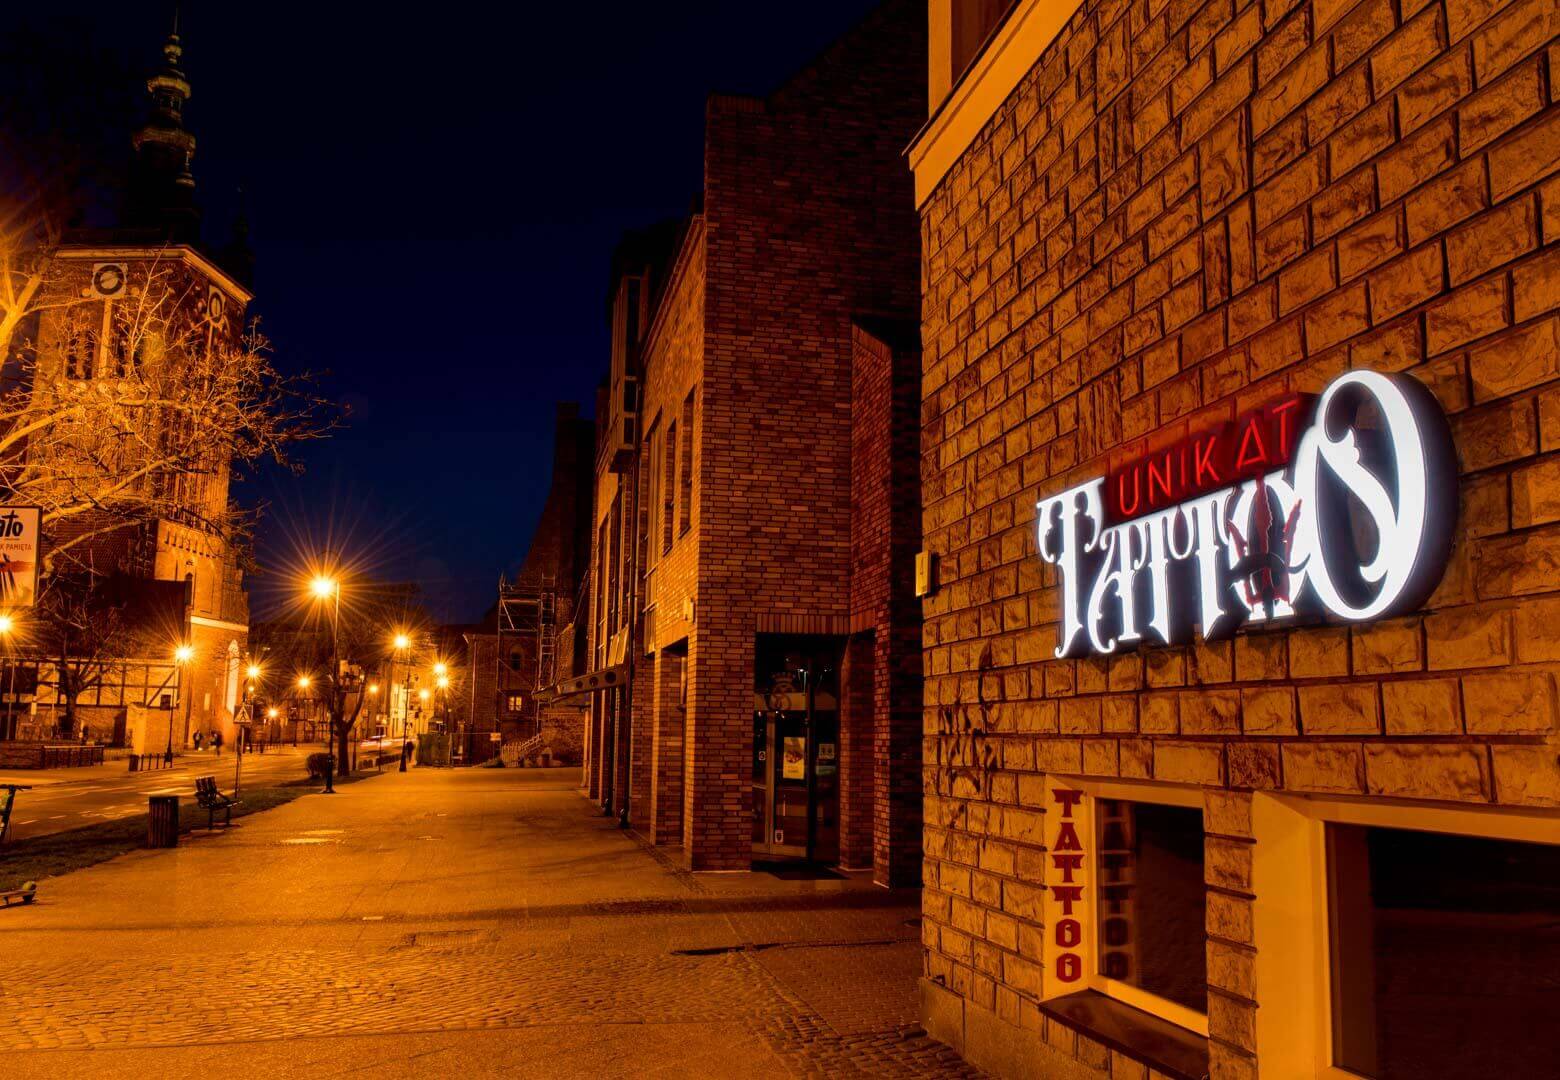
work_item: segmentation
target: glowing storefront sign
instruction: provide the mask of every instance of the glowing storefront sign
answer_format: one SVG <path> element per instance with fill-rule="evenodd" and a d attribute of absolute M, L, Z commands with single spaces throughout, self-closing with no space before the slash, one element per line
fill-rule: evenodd
<path fill-rule="evenodd" d="M 1457 508 L 1455 459 L 1446 419 L 1431 394 L 1411 377 L 1353 370 L 1326 386 L 1305 423 L 1306 399 L 1291 396 L 1218 432 L 1204 433 L 1115 474 L 1092 480 L 1037 503 L 1037 535 L 1040 558 L 1058 568 L 1063 605 L 1057 657 L 1113 652 L 1146 640 L 1169 644 L 1187 640 L 1195 628 L 1207 640 L 1227 636 L 1243 623 L 1315 611 L 1353 622 L 1380 618 L 1422 605 L 1440 579 L 1450 550 Z"/>

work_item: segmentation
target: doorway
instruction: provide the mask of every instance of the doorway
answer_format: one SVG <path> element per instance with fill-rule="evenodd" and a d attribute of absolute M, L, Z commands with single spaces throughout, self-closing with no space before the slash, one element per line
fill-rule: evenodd
<path fill-rule="evenodd" d="M 838 638 L 758 635 L 756 647 L 752 755 L 753 852 L 757 855 L 833 863 L 839 860 L 839 673 L 844 641 Z"/>

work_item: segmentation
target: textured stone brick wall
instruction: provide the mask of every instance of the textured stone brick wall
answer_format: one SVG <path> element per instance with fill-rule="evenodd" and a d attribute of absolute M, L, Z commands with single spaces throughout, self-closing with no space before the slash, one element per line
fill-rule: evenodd
<path fill-rule="evenodd" d="M 1549 0 L 1087 0 L 923 206 L 924 520 L 928 547 L 941 555 L 942 589 L 926 604 L 927 975 L 1102 1073 L 1142 1076 L 1141 1069 L 1038 1013 L 1040 933 L 1021 897 L 1040 879 L 1038 846 L 1020 827 L 1045 771 L 1143 778 L 1206 786 L 1211 1057 L 1214 1076 L 1254 1076 L 1249 793 L 1267 789 L 1444 800 L 1472 805 L 1560 806 L 1555 680 L 1560 642 L 1560 236 L 1560 54 L 1556 8 Z M 1449 571 L 1422 613 L 1365 628 L 1309 627 L 1244 634 L 1227 643 L 1145 649 L 1106 660 L 1054 660 L 1058 598 L 1034 551 L 1034 502 L 1133 455 L 1291 390 L 1315 391 L 1341 370 L 1407 371 L 1429 385 L 1451 418 L 1461 469 L 1460 523 Z"/>

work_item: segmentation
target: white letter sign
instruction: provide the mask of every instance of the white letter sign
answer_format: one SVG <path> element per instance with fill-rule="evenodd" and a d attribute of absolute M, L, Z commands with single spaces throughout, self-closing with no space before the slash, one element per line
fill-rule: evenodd
<path fill-rule="evenodd" d="M 1448 425 L 1436 401 L 1420 383 L 1407 376 L 1354 370 L 1335 379 L 1314 402 L 1296 395 L 1037 503 L 1037 545 L 1041 559 L 1059 569 L 1062 606 L 1057 657 L 1109 652 L 1144 641 L 1181 642 L 1197 630 L 1207 639 L 1226 636 L 1244 622 L 1286 618 L 1310 609 L 1352 622 L 1375 619 L 1421 606 L 1439 581 L 1449 555 L 1457 510 L 1456 469 Z"/>

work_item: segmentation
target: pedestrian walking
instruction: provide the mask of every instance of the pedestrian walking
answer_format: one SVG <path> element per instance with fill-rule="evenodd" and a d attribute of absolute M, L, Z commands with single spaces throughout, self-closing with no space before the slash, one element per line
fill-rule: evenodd
<path fill-rule="evenodd" d="M 223 743 L 223 738 L 220 731 L 214 731 L 211 738 L 211 742 L 217 757 L 221 757 L 221 751 Z"/>
<path fill-rule="evenodd" d="M 194 736 L 194 747 L 197 752 L 202 751 L 203 741 L 203 733 L 197 730 Z"/>

